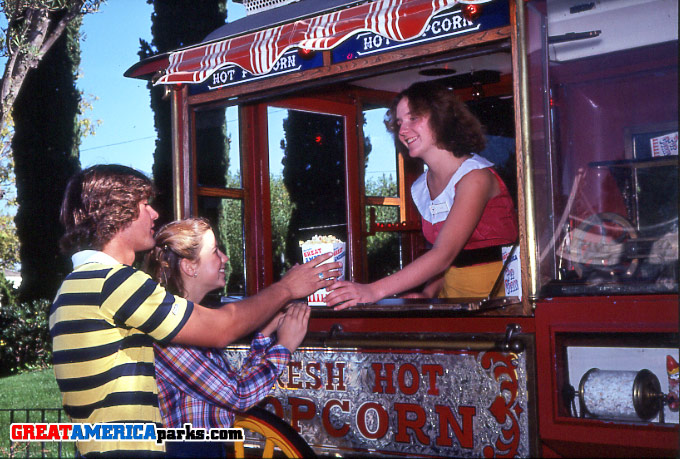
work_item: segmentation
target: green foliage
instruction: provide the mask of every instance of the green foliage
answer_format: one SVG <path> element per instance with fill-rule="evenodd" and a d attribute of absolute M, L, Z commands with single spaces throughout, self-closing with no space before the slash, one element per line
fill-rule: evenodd
<path fill-rule="evenodd" d="M 0 306 L 0 377 L 26 370 L 44 367 L 51 361 L 51 353 L 52 345 L 48 329 L 48 316 L 51 302 L 47 300 L 37 300 L 28 302 L 8 304 Z"/>
<path fill-rule="evenodd" d="M 400 269 L 399 242 L 399 233 L 393 232 L 380 232 L 366 238 L 368 281 L 371 282 L 394 273 Z M 397 196 L 397 183 L 392 177 L 383 175 L 381 177 L 367 180 L 366 185 L 366 196 Z M 366 210 L 366 224 L 369 225 L 370 207 L 375 207 L 376 222 L 394 223 L 399 221 L 399 208 L 392 206 L 368 206 Z"/>
<path fill-rule="evenodd" d="M 16 206 L 14 168 L 14 162 L 11 149 L 11 141 L 14 131 L 14 123 L 10 114 L 7 118 L 0 131 L 0 200 L 4 206 L 6 211 L 8 207 Z"/>
<path fill-rule="evenodd" d="M 31 70 L 36 68 L 73 21 L 80 23 L 82 15 L 96 11 L 102 0 L 5 0 L 0 3 L 0 9 L 4 16 L 4 26 L 0 32 L 0 55 L 3 59 L 4 70 L 0 87 L 0 128 L 4 125 L 14 106 L 17 98 L 24 89 L 25 80 Z"/>
<path fill-rule="evenodd" d="M 12 142 L 16 177 L 18 209 L 15 220 L 20 247 L 22 278 L 20 293 L 21 302 L 41 298 L 52 299 L 65 275 L 71 270 L 70 259 L 60 254 L 58 242 L 63 232 L 59 219 L 59 212 L 67 180 L 79 169 L 78 146 L 80 134 L 78 120 L 80 94 L 76 87 L 76 77 L 80 61 L 79 33 L 80 19 L 70 23 L 64 33 L 46 55 L 38 68 L 28 74 L 22 91 L 16 100 L 13 111 L 15 133 Z"/>
<path fill-rule="evenodd" d="M 4 215 L 0 215 L 0 268 L 14 269 L 19 261 L 19 243 L 16 232 L 16 228 L 14 224 L 14 219 L 12 216 Z"/>
<path fill-rule="evenodd" d="M 283 275 L 292 265 L 291 261 L 287 259 L 285 255 L 286 245 L 286 237 L 288 233 L 291 216 L 294 209 L 288 191 L 285 186 L 281 177 L 270 175 L 270 182 L 271 210 L 271 220 L 273 263 L 273 271 L 274 279 L 280 279 Z"/>
<path fill-rule="evenodd" d="M 241 200 L 233 199 L 223 199 L 220 204 L 218 222 L 220 238 L 220 242 L 225 252 L 229 258 L 225 271 L 228 280 L 226 288 L 225 294 L 245 295 L 244 258 L 243 239 L 243 206 Z M 241 179 L 240 175 L 228 173 L 226 186 L 229 188 L 240 188 Z"/>
<path fill-rule="evenodd" d="M 12 214 L 15 212 L 16 202 L 14 164 L 11 147 L 11 138 L 14 132 L 13 125 L 13 120 L 10 115 L 0 131 L 0 268 L 15 269 L 19 259 L 19 243 Z"/>
<path fill-rule="evenodd" d="M 4 305 L 10 305 L 16 302 L 17 296 L 17 291 L 14 287 L 13 283 L 7 279 L 2 271 L 0 271 L 0 309 Z"/>

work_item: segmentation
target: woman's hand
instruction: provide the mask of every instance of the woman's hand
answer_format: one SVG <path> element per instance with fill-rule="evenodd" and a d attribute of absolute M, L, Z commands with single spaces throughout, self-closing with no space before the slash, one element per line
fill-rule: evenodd
<path fill-rule="evenodd" d="M 401 295 L 401 298 L 408 299 L 420 299 L 429 298 L 423 293 L 413 292 L 407 294 Z"/>
<path fill-rule="evenodd" d="M 372 284 L 362 284 L 346 281 L 339 281 L 332 284 L 329 288 L 330 292 L 325 299 L 327 306 L 334 307 L 334 310 L 340 310 L 345 309 L 360 303 L 374 303 L 382 298 L 374 290 Z"/>
<path fill-rule="evenodd" d="M 289 307 L 285 314 L 277 331 L 278 343 L 284 346 L 292 353 L 294 352 L 304 339 L 306 334 L 310 315 L 310 309 L 308 305 L 304 303 L 295 303 Z"/>
<path fill-rule="evenodd" d="M 438 298 L 439 294 L 442 289 L 444 285 L 444 273 L 442 273 L 429 282 L 423 290 L 422 293 L 422 298 Z"/>

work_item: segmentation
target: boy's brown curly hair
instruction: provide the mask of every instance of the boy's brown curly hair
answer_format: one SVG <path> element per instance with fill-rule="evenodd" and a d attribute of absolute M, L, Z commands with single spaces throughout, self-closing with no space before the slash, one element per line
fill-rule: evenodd
<path fill-rule="evenodd" d="M 96 165 L 76 173 L 68 182 L 61 208 L 60 219 L 66 231 L 60 242 L 61 251 L 68 254 L 87 249 L 101 250 L 117 233 L 126 228 L 139 217 L 139 202 L 153 198 L 155 193 L 151 180 L 139 171 L 122 165 Z"/>

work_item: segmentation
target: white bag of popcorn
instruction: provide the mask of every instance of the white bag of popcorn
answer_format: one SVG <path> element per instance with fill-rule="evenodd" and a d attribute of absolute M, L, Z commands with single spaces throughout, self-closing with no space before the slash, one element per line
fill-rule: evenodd
<path fill-rule="evenodd" d="M 340 274 L 336 280 L 344 280 L 345 252 L 345 243 L 331 235 L 327 236 L 322 236 L 314 235 L 310 240 L 304 241 L 300 241 L 300 245 L 302 252 L 303 264 L 321 255 L 332 252 L 334 256 L 323 262 L 325 263 L 336 262 L 341 262 Z M 321 288 L 308 297 L 308 305 L 325 305 L 325 298 L 329 292 L 325 288 Z"/>

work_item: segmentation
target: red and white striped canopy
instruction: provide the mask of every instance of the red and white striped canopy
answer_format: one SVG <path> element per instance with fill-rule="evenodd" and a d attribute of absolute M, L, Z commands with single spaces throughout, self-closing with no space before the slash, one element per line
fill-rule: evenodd
<path fill-rule="evenodd" d="M 168 67 L 165 74 L 157 80 L 156 84 L 195 83 L 203 82 L 215 71 L 227 65 L 234 64 L 255 75 L 267 74 L 280 57 L 291 48 L 322 51 L 329 50 L 351 36 L 363 32 L 373 32 L 391 40 L 404 41 L 421 35 L 434 15 L 459 3 L 472 4 L 484 3 L 491 0 L 378 0 L 346 9 L 281 25 L 273 28 L 222 40 L 175 52 L 170 55 Z"/>

